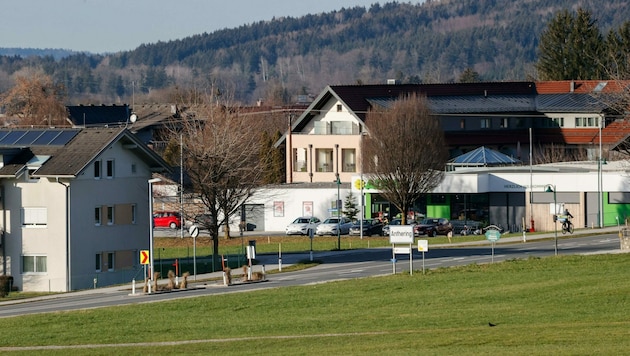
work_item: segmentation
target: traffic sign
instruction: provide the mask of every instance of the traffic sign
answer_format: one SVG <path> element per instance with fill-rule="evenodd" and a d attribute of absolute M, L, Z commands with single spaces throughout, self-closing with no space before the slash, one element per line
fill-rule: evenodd
<path fill-rule="evenodd" d="M 490 242 L 495 242 L 499 240 L 501 235 L 500 231 L 491 229 L 490 229 L 486 231 L 485 235 L 487 240 L 492 241 Z"/>
<path fill-rule="evenodd" d="M 140 263 L 144 265 L 149 264 L 149 250 L 140 250 Z"/>
<path fill-rule="evenodd" d="M 190 233 L 191 237 L 196 238 L 199 234 L 199 230 L 198 226 L 194 225 L 191 225 L 189 229 L 189 235 Z"/>

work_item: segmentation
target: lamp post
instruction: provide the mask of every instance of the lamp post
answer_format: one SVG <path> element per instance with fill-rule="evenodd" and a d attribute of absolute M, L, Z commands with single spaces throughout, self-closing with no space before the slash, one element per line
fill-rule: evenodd
<path fill-rule="evenodd" d="M 148 198 L 149 204 L 148 208 L 149 214 L 149 224 L 150 228 L 149 232 L 150 244 L 149 250 L 150 256 L 150 274 L 149 293 L 151 293 L 151 286 L 153 282 L 154 274 L 154 251 L 153 242 L 154 238 L 153 233 L 154 226 L 153 221 L 153 194 L 152 190 L 153 184 L 161 181 L 162 180 L 159 178 L 148 179 Z"/>
<path fill-rule="evenodd" d="M 338 223 L 337 230 L 337 247 L 339 251 L 340 249 L 340 227 L 341 213 L 340 208 L 341 210 L 340 203 L 340 187 L 341 183 L 340 178 L 338 172 L 336 181 L 337 187 L 337 199 L 336 203 Z"/>
<path fill-rule="evenodd" d="M 337 232 L 337 241 L 338 239 L 337 247 L 340 251 L 340 224 L 341 214 L 340 191 L 340 183 L 341 185 L 339 170 L 339 144 L 335 144 L 336 158 L 335 156 L 336 172 L 337 195 L 336 208 L 338 221 Z"/>
<path fill-rule="evenodd" d="M 556 186 L 554 185 L 548 184 L 545 189 L 545 192 L 553 192 L 553 199 L 554 203 L 553 214 L 553 218 L 555 234 L 554 243 L 555 243 L 554 247 L 555 255 L 559 254 L 558 253 L 558 245 L 557 224 L 557 207 L 556 190 Z"/>
<path fill-rule="evenodd" d="M 368 132 L 364 131 L 360 133 L 360 140 L 359 144 L 360 150 L 359 154 L 360 160 L 359 159 L 360 169 L 360 201 L 361 205 L 360 228 L 360 239 L 363 240 L 363 221 L 365 218 L 365 211 L 364 213 L 365 207 L 364 191 L 363 172 L 363 157 L 362 159 L 363 153 L 363 138 Z"/>

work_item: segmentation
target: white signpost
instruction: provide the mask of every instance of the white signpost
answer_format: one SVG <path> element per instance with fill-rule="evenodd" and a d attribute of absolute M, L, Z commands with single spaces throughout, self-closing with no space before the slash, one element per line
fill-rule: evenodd
<path fill-rule="evenodd" d="M 492 262 L 494 262 L 494 248 L 495 244 L 500 238 L 501 234 L 498 227 L 491 225 L 485 233 L 486 239 L 492 243 Z"/>
<path fill-rule="evenodd" d="M 421 252 L 422 252 L 422 269 L 424 275 L 425 273 L 425 252 L 428 252 L 429 248 L 428 247 L 428 240 L 418 240 L 418 251 Z"/>
<path fill-rule="evenodd" d="M 413 261 L 412 246 L 414 239 L 413 225 L 399 225 L 397 226 L 390 226 L 390 242 L 392 245 L 392 258 L 393 274 L 397 273 L 396 272 L 396 254 L 409 254 L 410 272 L 411 276 L 413 272 Z M 395 244 L 406 244 L 406 247 L 396 247 Z"/>

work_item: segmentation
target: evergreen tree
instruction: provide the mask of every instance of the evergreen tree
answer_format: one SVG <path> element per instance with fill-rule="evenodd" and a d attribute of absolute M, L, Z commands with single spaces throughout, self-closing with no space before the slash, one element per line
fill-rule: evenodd
<path fill-rule="evenodd" d="M 536 66 L 541 80 L 580 80 L 599 79 L 603 78 L 604 71 L 602 65 L 603 42 L 601 33 L 591 18 L 590 12 L 580 8 L 575 15 L 566 10 L 561 11 L 549 24 L 547 28 L 541 35 L 539 49 L 539 59 Z"/>
<path fill-rule="evenodd" d="M 343 213 L 344 215 L 354 221 L 359 212 L 359 211 L 353 194 L 351 190 L 348 195 L 346 197 L 344 203 L 344 208 Z"/>

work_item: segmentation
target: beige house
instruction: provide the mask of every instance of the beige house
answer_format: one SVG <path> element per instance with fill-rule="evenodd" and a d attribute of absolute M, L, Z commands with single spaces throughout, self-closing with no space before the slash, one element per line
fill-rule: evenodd
<path fill-rule="evenodd" d="M 61 292 L 129 282 L 134 278 L 143 279 L 139 259 L 139 251 L 149 249 L 149 231 L 150 223 L 148 182 L 153 173 L 167 171 L 171 168 L 157 155 L 124 128 L 86 128 L 80 129 L 22 129 L 0 130 L 0 182 L 2 239 L 0 249 L 0 273 L 12 276 L 14 287 L 26 291 L 50 291 Z"/>

